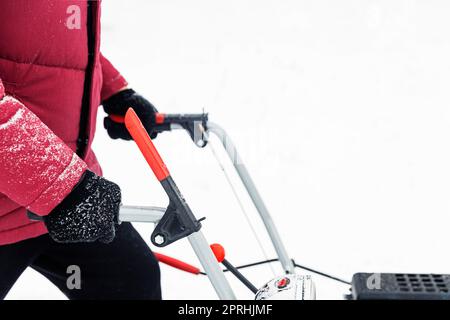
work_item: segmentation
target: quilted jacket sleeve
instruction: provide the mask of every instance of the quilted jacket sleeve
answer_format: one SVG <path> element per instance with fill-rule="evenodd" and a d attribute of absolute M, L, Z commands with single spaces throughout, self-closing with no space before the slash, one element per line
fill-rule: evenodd
<path fill-rule="evenodd" d="M 88 166 L 29 109 L 16 99 L 5 94 L 4 87 L 0 79 L 0 191 L 12 200 L 39 215 L 45 215 L 51 212 L 71 191 L 78 182 Z"/>
<path fill-rule="evenodd" d="M 100 52 L 100 61 L 102 68 L 103 83 L 101 93 L 101 101 L 105 100 L 120 90 L 128 85 L 127 81 L 125 79 L 115 68 L 108 59 L 106 59 Z"/>

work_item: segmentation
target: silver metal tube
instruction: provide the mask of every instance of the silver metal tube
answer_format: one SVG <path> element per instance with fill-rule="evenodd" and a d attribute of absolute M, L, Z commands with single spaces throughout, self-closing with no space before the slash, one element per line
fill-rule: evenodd
<path fill-rule="evenodd" d="M 280 261 L 284 270 L 289 273 L 295 273 L 295 268 L 291 259 L 288 254 L 277 229 L 270 214 L 245 165 L 240 157 L 234 144 L 229 136 L 223 128 L 214 123 L 208 122 L 208 132 L 214 133 L 218 137 L 226 151 L 251 199 L 259 214 L 265 226 Z"/>
<path fill-rule="evenodd" d="M 166 210 L 165 208 L 149 206 L 121 206 L 119 214 L 119 222 L 139 222 L 156 223 L 160 221 Z"/>
<path fill-rule="evenodd" d="M 220 300 L 236 300 L 234 293 L 227 280 L 221 268 L 208 243 L 203 234 L 199 231 L 192 234 L 187 237 L 190 243 L 208 277 L 216 292 Z"/>

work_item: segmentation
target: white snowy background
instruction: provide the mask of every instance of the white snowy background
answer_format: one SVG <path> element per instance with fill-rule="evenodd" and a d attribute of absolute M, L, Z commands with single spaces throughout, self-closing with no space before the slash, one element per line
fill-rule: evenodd
<path fill-rule="evenodd" d="M 450 1 L 300 0 L 189 0 L 110 0 L 103 3 L 103 51 L 129 80 L 131 86 L 147 97 L 164 113 L 209 111 L 211 119 L 227 129 L 236 143 L 270 210 L 291 255 L 299 263 L 349 279 L 356 271 L 450 273 L 450 258 L 447 252 L 450 236 Z M 210 150 L 196 148 L 184 132 L 162 134 L 155 142 L 180 188 L 198 217 L 207 216 L 203 229 L 209 241 L 222 243 L 226 248 L 229 260 L 237 265 L 264 259 Z M 106 177 L 122 185 L 125 204 L 167 205 L 166 196 L 133 143 L 109 140 L 102 127 L 102 113 L 94 146 Z M 162 282 L 164 299 L 214 299 L 215 294 L 205 277 L 192 276 L 162 265 Z M 9 294 L 8 299 L 65 299 L 63 295 L 36 272 L 28 269 Z M 318 299 L 340 299 L 348 291 L 346 286 L 315 276 Z M 200 265 L 185 239 L 159 251 Z M 262 266 L 244 272 L 258 287 L 274 276 L 268 266 Z M 274 254 L 256 213 L 247 198 L 242 197 L 271 258 Z M 253 298 L 243 286 L 230 278 L 239 298 Z M 147 242 L 153 227 L 143 224 L 135 224 Z"/>

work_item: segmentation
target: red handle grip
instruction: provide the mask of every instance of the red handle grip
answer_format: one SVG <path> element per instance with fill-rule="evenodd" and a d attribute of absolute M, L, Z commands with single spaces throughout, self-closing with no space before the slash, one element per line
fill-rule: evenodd
<path fill-rule="evenodd" d="M 118 115 L 117 115 L 112 114 L 108 116 L 110 117 L 112 121 L 119 123 L 124 123 L 125 121 L 125 117 Z M 155 123 L 158 124 L 163 124 L 165 120 L 165 114 L 161 113 L 156 113 L 155 116 Z"/>
<path fill-rule="evenodd" d="M 149 165 L 159 181 L 163 180 L 170 176 L 170 174 L 167 168 L 155 147 L 143 125 L 139 118 L 132 108 L 129 108 L 125 116 L 125 125 Z"/>
<path fill-rule="evenodd" d="M 112 119 L 111 120 L 117 123 L 124 123 L 125 121 L 125 117 L 117 115 L 112 114 L 108 116 Z"/>

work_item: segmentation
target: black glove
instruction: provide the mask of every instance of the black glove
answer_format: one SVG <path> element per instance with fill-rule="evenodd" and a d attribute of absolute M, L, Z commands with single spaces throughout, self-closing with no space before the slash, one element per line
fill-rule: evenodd
<path fill-rule="evenodd" d="M 90 171 L 86 171 L 80 181 L 66 198 L 48 215 L 43 218 L 45 224 L 52 239 L 57 242 L 62 243 L 93 242 L 97 240 L 104 243 L 109 243 L 114 239 L 116 228 L 118 224 L 118 215 L 121 202 L 121 191 L 118 185 L 98 176 Z"/>
<path fill-rule="evenodd" d="M 138 116 L 152 139 L 156 138 L 157 133 L 152 130 L 155 123 L 155 115 L 158 111 L 149 101 L 131 89 L 126 89 L 113 95 L 102 103 L 106 113 L 115 115 L 124 116 L 128 108 L 132 107 Z M 109 116 L 104 118 L 104 126 L 111 138 L 116 139 L 132 140 L 131 136 L 123 123 L 114 122 Z"/>

